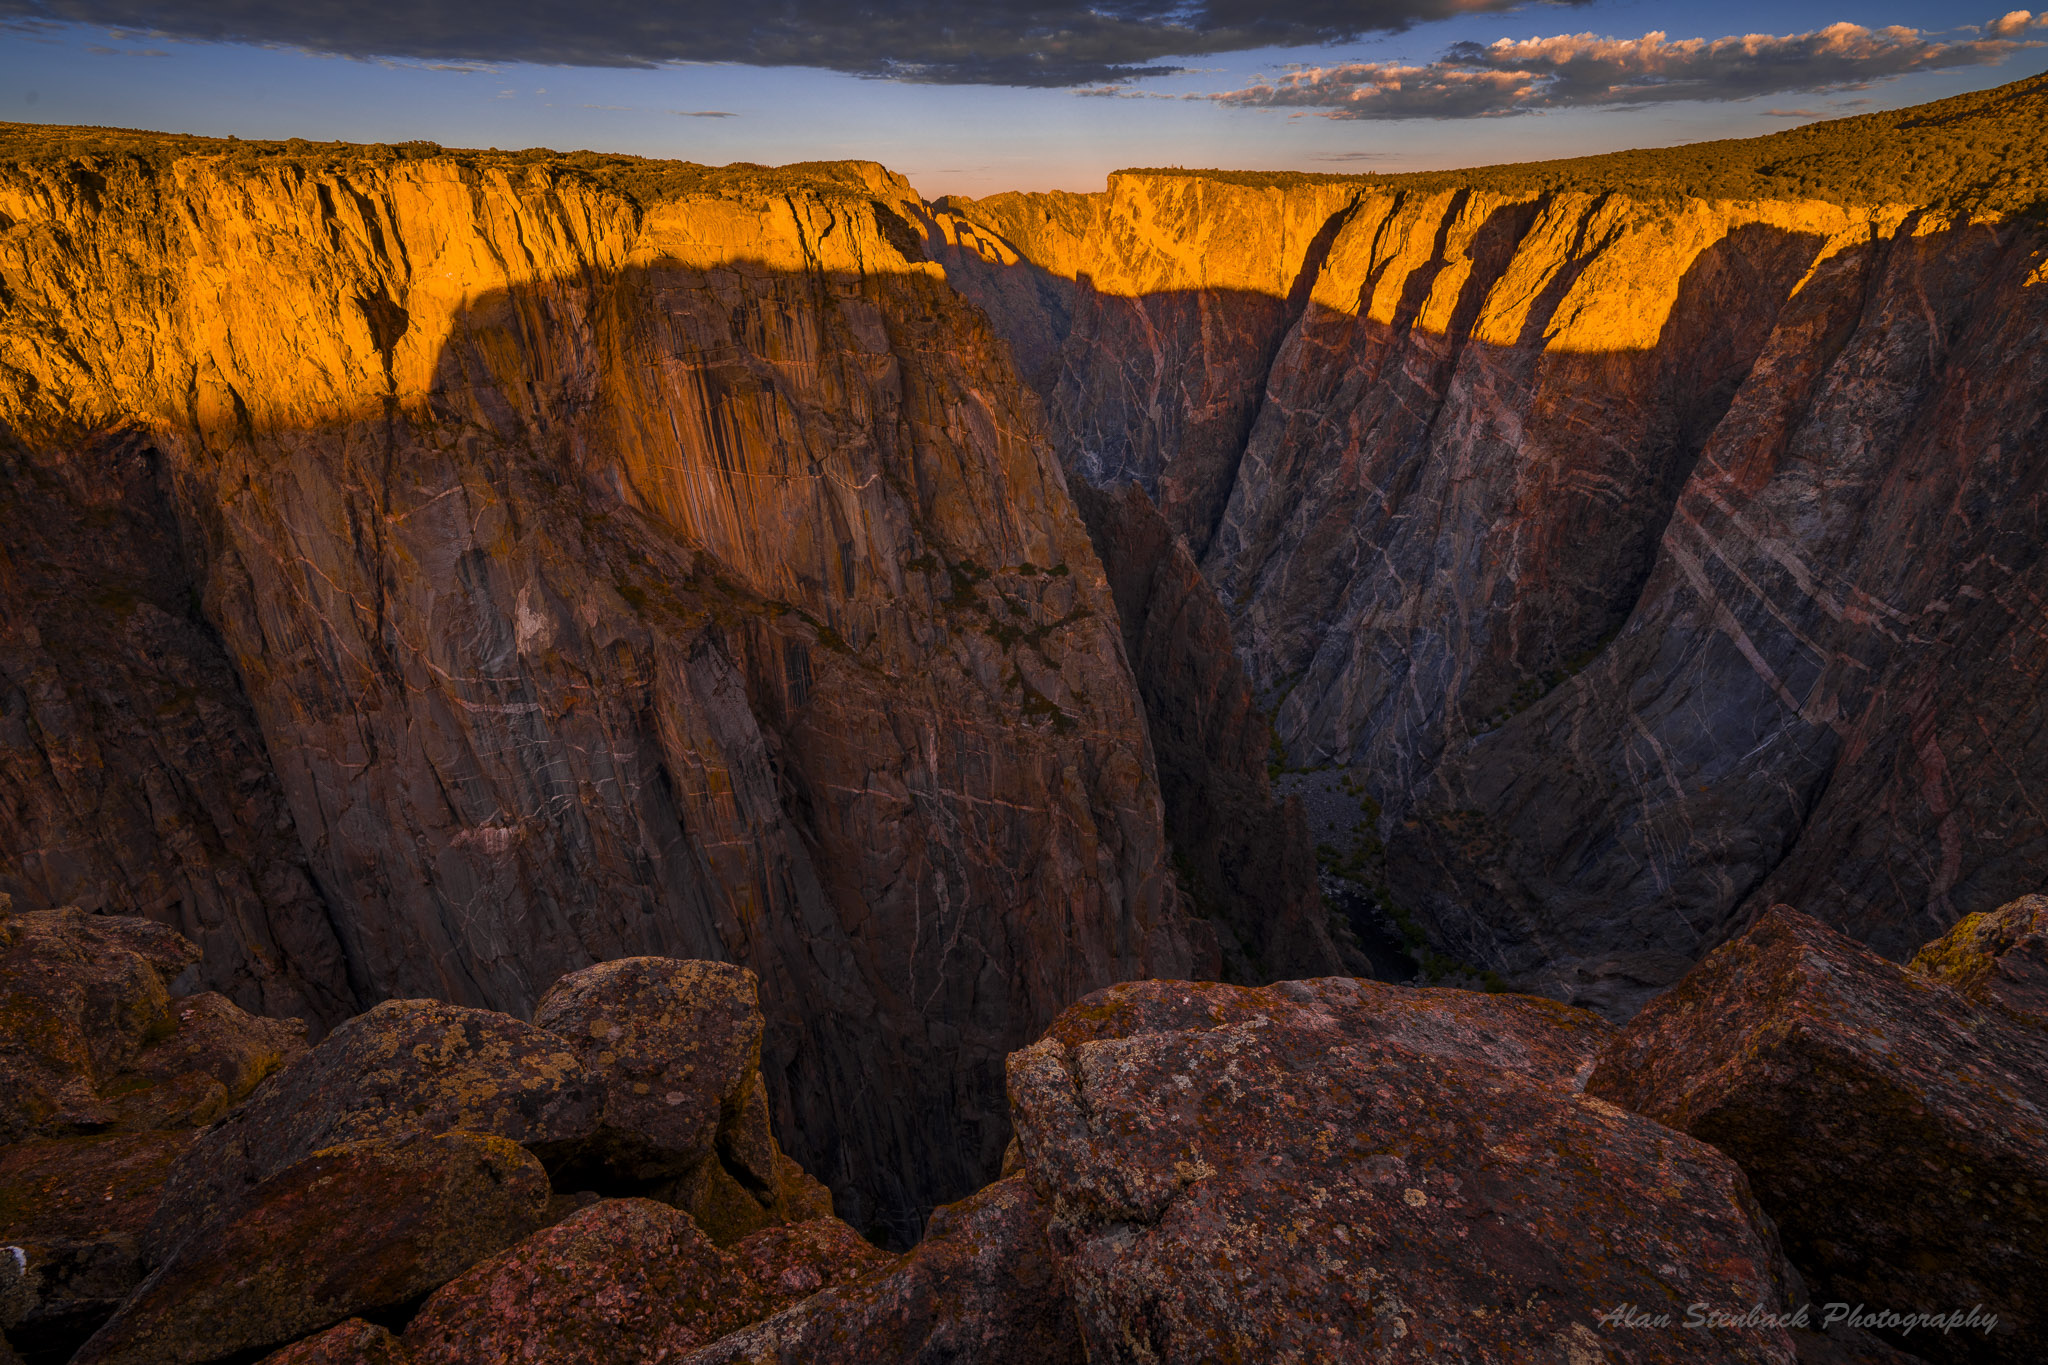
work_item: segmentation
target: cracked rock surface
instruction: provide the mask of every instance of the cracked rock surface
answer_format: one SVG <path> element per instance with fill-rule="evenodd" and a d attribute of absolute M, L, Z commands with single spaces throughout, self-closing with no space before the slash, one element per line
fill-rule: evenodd
<path fill-rule="evenodd" d="M 1682 1320 L 1689 1305 L 1786 1312 L 1798 1289 L 1740 1169 L 1710 1146 L 1578 1091 L 1575 1081 L 1608 1031 L 1589 1015 L 1541 1002 L 1392 987 L 1412 1008 L 1386 1024 L 1371 983 L 1308 981 L 1259 990 L 1152 983 L 1112 988 L 1076 1005 L 1044 1040 L 1012 1056 L 1009 1075 L 1025 1177 L 1050 1210 L 1051 1243 L 1094 1361 L 1137 1361 L 1601 1358 L 1618 1350 L 1637 1360 L 1791 1362 L 1791 1337 L 1774 1325 L 1628 1334 L 1598 1321 L 1618 1303 Z"/>

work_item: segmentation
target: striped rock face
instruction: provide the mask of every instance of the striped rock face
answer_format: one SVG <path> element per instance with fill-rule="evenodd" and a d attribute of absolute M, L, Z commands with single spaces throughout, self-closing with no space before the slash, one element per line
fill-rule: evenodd
<path fill-rule="evenodd" d="M 1004 1143 L 1000 1062 L 1077 996 L 1119 978 L 1185 974 L 1195 959 L 1171 883 L 1144 723 L 1104 579 L 1031 401 L 1002 346 L 925 257 L 919 203 L 901 180 L 868 165 L 689 175 L 638 199 L 549 161 L 248 158 L 147 139 L 90 167 L 25 151 L 0 169 L 8 311 L 1 413 L 14 439 L 0 521 L 38 552 L 8 564 L 0 648 L 36 710 L 5 750 L 1 884 L 25 910 L 89 894 L 185 925 L 208 949 L 209 985 L 331 1025 L 382 997 L 427 997 L 524 1015 L 556 977 L 599 960 L 650 954 L 738 963 L 760 979 L 768 1103 L 792 1153 L 836 1188 L 852 1221 L 904 1243 L 932 1204 L 992 1177 Z"/>

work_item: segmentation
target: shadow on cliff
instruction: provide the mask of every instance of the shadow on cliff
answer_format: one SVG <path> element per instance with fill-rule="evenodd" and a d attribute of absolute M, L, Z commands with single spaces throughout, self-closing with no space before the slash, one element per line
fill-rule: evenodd
<path fill-rule="evenodd" d="M 1602 244 L 1578 239 L 1521 308 L 1513 341 L 1483 338 L 1496 291 L 1544 205 L 1539 200 L 1495 210 L 1459 250 L 1448 249 L 1462 202 L 1444 213 L 1431 256 L 1389 295 L 1385 263 L 1356 280 L 1350 307 L 1330 306 L 1342 292 L 1315 257 L 1285 302 L 1275 295 L 1222 289 L 1111 297 L 1020 260 L 1014 266 L 962 251 L 948 257 L 957 281 L 1001 331 L 1021 336 L 1069 473 L 1100 483 L 1137 482 L 1196 553 L 1296 761 L 1360 770 L 1384 809 L 1378 836 L 1399 831 L 1418 796 L 1446 807 L 1430 818 L 1449 822 L 1390 886 L 1379 836 L 1359 844 L 1380 862 L 1367 878 L 1448 939 L 1456 956 L 1541 978 L 1542 953 L 1597 953 L 1607 933 L 1616 977 L 1652 986 L 1667 982 L 1746 917 L 1745 906 L 1793 850 L 1828 787 L 1840 756 L 1840 728 L 1812 727 L 1777 698 L 1744 699 L 1740 715 L 1698 696 L 1669 722 L 1675 733 L 1645 740 L 1654 767 L 1665 744 L 1758 746 L 1758 736 L 1798 731 L 1730 799 L 1686 795 L 1677 802 L 1718 827 L 1653 848 L 1631 848 L 1625 807 L 1644 780 L 1616 766 L 1509 813 L 1478 794 L 1510 785 L 1512 770 L 1488 776 L 1489 754 L 1511 768 L 1548 760 L 1511 738 L 1543 722 L 1543 703 L 1609 652 L 1645 605 L 1681 495 L 1695 481 L 1741 501 L 1802 458 L 1785 448 L 1832 366 L 1862 322 L 1865 292 L 1892 261 L 1892 244 L 1853 246 L 1820 259 L 1823 237 L 1758 223 L 1724 235 L 1689 264 L 1638 348 L 1552 350 L 1565 310 Z M 1656 638 L 1640 641 L 1642 676 L 1616 675 L 1603 684 L 1617 702 L 1655 672 L 1658 650 L 1703 650 L 1724 634 L 1732 657 L 1773 627 L 1779 607 L 1730 569 L 1730 590 L 1756 597 L 1750 625 L 1716 622 L 1717 599 L 1703 616 L 1654 623 Z M 1911 899 L 1880 912 L 1835 906 L 1832 887 L 1811 886 L 1805 902 L 1891 952 L 1940 930 Z M 1786 347 L 1760 392 L 1731 419 L 1737 396 L 1770 344 Z M 1187 726 L 1156 709 L 1174 679 L 1141 677 L 1156 733 Z M 1626 749 L 1634 740 L 1625 714 L 1600 722 L 1599 745 Z M 1435 791 L 1439 766 L 1454 755 L 1461 765 L 1456 793 Z M 1590 896 L 1613 893 L 1596 925 L 1570 908 Z M 1013 322 L 1034 297 L 1057 298 L 1058 313 Z M 1996 877 L 1979 908 L 2026 889 Z M 1700 471 L 1700 459 L 1715 441 L 1729 467 Z M 1934 837 L 1940 811 L 1929 811 L 1915 842 Z M 1384 322 L 1367 314 L 1373 298 L 1393 300 Z M 1730 676 L 1729 704 L 1749 695 L 1739 676 Z M 1914 249 L 1934 255 L 1954 232 Z"/>
<path fill-rule="evenodd" d="M 193 566 L 183 594 L 202 663 L 173 670 L 213 729 L 185 744 L 187 802 L 214 823 L 210 863 L 173 830 L 73 839 L 64 885 L 196 878 L 252 888 L 206 942 L 225 982 L 260 977 L 257 1004 L 318 973 L 333 989 L 289 1003 L 328 1024 L 381 998 L 420 994 L 523 1014 L 557 975 L 594 961 L 644 953 L 735 961 L 757 972 L 768 1026 L 762 1069 L 785 1148 L 835 1189 L 843 1216 L 889 1245 L 915 1241 L 930 1209 L 995 1179 L 1009 1131 L 1002 1062 L 1076 998 L 1119 979 L 1188 974 L 1192 961 L 1157 819 L 1140 712 L 1081 525 L 998 344 L 927 275 L 789 274 L 742 261 L 714 269 L 670 264 L 542 282 L 468 301 L 439 350 L 427 393 L 400 394 L 392 356 L 415 324 L 395 290 L 352 299 L 382 365 L 365 386 L 386 396 L 356 417 L 302 430 L 268 430 L 239 393 L 226 426 L 120 439 L 166 494 L 178 525 L 153 542 Z M 132 670 L 99 672 L 100 709 L 63 732 L 46 714 L 13 811 L 66 801 L 78 751 L 127 746 L 94 780 L 154 794 L 167 776 L 121 726 L 167 702 Z M 187 927 L 227 892 L 106 901 Z M 74 609 L 81 579 L 61 574 L 27 584 L 44 614 Z M 29 910 L 56 881 L 21 872 L 27 852 L 0 867 Z M 22 730 L 34 678 L 7 692 L 7 734 Z M 282 844 L 280 871 L 241 849 L 260 837 Z M 21 829 L 22 850 L 53 848 L 48 829 Z"/>

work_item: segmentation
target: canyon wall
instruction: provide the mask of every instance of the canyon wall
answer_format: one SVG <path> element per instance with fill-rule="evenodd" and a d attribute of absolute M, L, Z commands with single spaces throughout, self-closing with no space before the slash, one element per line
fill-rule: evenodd
<path fill-rule="evenodd" d="M 2044 478 L 2048 473 L 2048 258 L 2035 214 L 1973 208 L 1961 183 L 1920 201 L 1588 188 L 1538 168 L 1363 181 L 1130 171 L 1097 196 L 1012 196 L 945 203 L 951 276 L 1010 337 L 1041 390 L 1063 460 L 1082 479 L 1141 487 L 1199 560 L 1292 763 L 1361 780 L 1377 803 L 1375 888 L 1445 954 L 1529 988 L 1624 1015 L 1775 900 L 1787 900 L 1898 958 L 1960 917 L 2039 887 L 2048 871 L 2048 826 L 2035 793 L 2048 767 L 2041 706 Z M 1967 139 L 1969 111 L 1874 132 L 1864 163 L 1911 158 L 1920 127 Z M 2048 92 L 2038 80 L 1997 101 L 1997 117 L 2038 129 Z"/>
<path fill-rule="evenodd" d="M 0 602 L 0 884 L 21 908 L 75 901 L 167 919 L 207 944 L 207 984 L 329 1024 L 380 997 L 428 996 L 523 1014 L 561 972 L 641 952 L 734 961 L 758 972 L 768 1027 L 763 1069 L 779 1131 L 855 1222 L 898 1242 L 915 1236 L 925 1210 L 993 1178 L 1007 1134 L 1000 1062 L 1077 996 L 1119 978 L 1184 975 L 1215 958 L 1215 940 L 1178 908 L 1146 732 L 1108 586 L 1009 354 L 925 258 L 918 201 L 901 180 L 866 165 L 698 173 L 638 198 L 559 158 L 254 154 L 169 140 L 100 154 L 37 154 L 19 129 L 0 172 L 0 408 L 8 460 Z"/>

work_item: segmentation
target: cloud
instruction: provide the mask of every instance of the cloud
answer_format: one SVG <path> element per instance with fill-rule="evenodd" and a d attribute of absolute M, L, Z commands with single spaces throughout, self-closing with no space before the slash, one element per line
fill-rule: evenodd
<path fill-rule="evenodd" d="M 731 118 L 740 116 L 736 112 L 717 110 L 685 111 L 675 110 L 670 112 L 678 116 L 688 118 L 703 118 L 720 119 Z"/>
<path fill-rule="evenodd" d="M 630 67 L 680 61 L 812 67 L 920 82 L 1062 87 L 1114 81 L 1183 70 L 1157 61 L 1269 47 L 1332 44 L 1461 14 L 1514 9 L 1522 0 L 850 0 L 781 0 L 766 4 L 735 4 L 728 0 L 296 0 L 0 0 L 0 24 L 76 23 L 135 28 L 183 38 L 279 45 L 344 55 Z"/>
<path fill-rule="evenodd" d="M 2024 34 L 2027 30 L 2048 28 L 2048 10 L 2035 15 L 2026 10 L 2013 10 L 1983 26 L 1983 31 L 1996 37 L 2013 38 Z"/>
<path fill-rule="evenodd" d="M 1102 84 L 1075 89 L 1073 93 L 1079 97 L 1130 99 L 1200 99 L 1206 97 L 1195 95 L 1177 95 L 1134 89 L 1122 84 Z"/>
<path fill-rule="evenodd" d="M 2001 37 L 1943 41 L 1920 31 L 1896 26 L 1872 30 L 1845 22 L 1807 33 L 1671 40 L 1661 31 L 1632 40 L 1586 34 L 1454 45 L 1440 60 L 1422 65 L 1368 62 L 1309 68 L 1252 87 L 1211 96 L 1223 105 L 1319 111 L 1329 118 L 1371 120 L 1494 117 L 1565 108 L 1637 106 L 1668 101 L 1727 101 L 1788 92 L 1853 89 L 1916 71 L 1997 63 L 2016 50 L 2041 44 Z"/>

